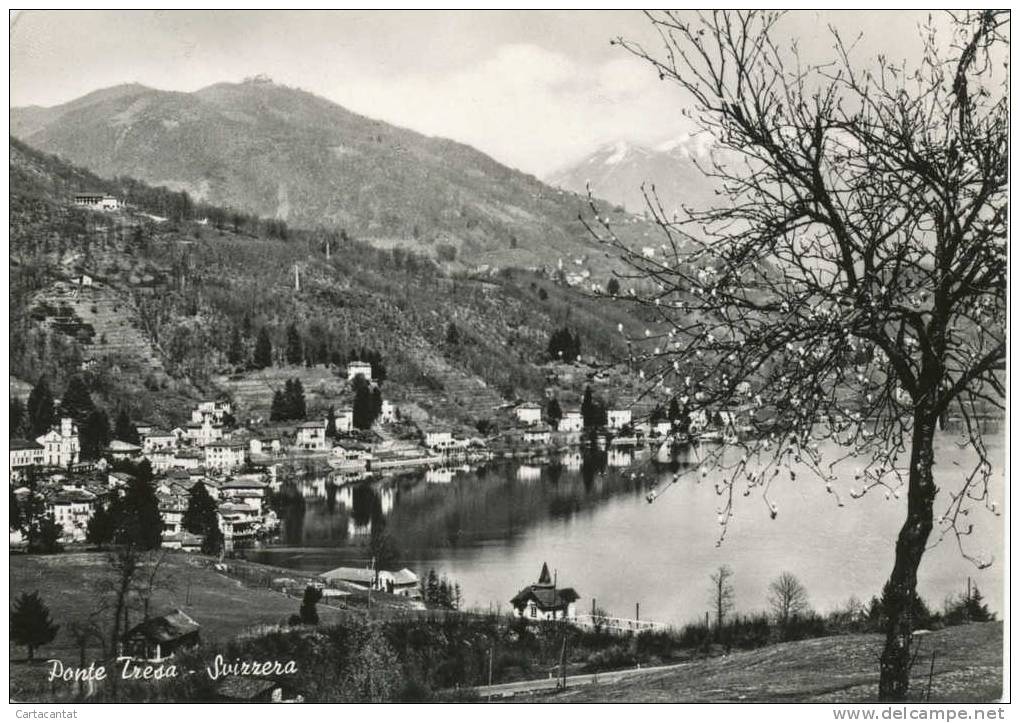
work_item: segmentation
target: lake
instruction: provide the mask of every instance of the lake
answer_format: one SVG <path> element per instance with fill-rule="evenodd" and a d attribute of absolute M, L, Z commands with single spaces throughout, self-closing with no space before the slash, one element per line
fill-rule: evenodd
<path fill-rule="evenodd" d="M 640 618 L 678 624 L 702 619 L 709 606 L 709 575 L 722 564 L 732 567 L 737 612 L 766 609 L 769 582 L 785 570 L 797 576 L 807 589 L 812 606 L 823 613 L 843 605 L 853 595 L 864 601 L 879 593 L 893 565 L 894 542 L 905 515 L 905 489 L 900 499 L 876 489 L 859 499 L 849 498 L 855 469 L 852 462 L 837 467 L 838 479 L 833 485 L 846 505 L 840 508 L 821 480 L 805 474 L 773 484 L 769 498 L 779 510 L 774 520 L 759 491 L 745 498 L 739 488 L 725 540 L 719 546 L 721 497 L 716 494 L 714 472 L 704 477 L 695 469 L 668 488 L 672 468 L 652 462 L 649 450 L 573 451 L 544 464 L 501 461 L 454 470 L 424 470 L 371 482 L 336 484 L 335 477 L 311 474 L 285 484 L 281 539 L 245 553 L 258 562 L 317 572 L 343 565 L 366 565 L 371 531 L 385 529 L 400 550 L 401 563 L 423 576 L 431 568 L 459 583 L 468 607 L 507 610 L 510 597 L 536 579 L 544 561 L 557 576 L 559 586 L 577 589 L 579 611 L 590 610 L 593 599 L 613 616 L 632 617 L 640 603 Z M 927 551 L 919 573 L 919 591 L 932 608 L 941 609 L 945 596 L 965 592 L 969 576 L 995 612 L 1002 610 L 1004 520 L 976 503 L 969 517 L 975 531 L 967 538 L 968 552 L 996 560 L 984 571 L 962 557 L 950 536 Z M 958 448 L 958 437 L 946 434 L 937 439 L 935 482 L 944 490 L 963 477 L 974 454 Z M 1001 437 L 987 439 L 995 462 L 990 494 L 999 511 L 1003 508 L 1004 449 Z M 671 467 L 697 468 L 697 451 L 687 451 Z M 650 504 L 645 497 L 654 484 L 660 495 Z"/>

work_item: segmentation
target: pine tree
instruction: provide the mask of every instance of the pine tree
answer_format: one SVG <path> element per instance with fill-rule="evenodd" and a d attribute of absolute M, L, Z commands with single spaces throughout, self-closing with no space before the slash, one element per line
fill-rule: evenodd
<path fill-rule="evenodd" d="M 301 420 L 305 419 L 307 415 L 306 402 L 302 383 L 300 379 L 294 378 L 292 384 L 289 402 L 292 419 L 297 419 Z"/>
<path fill-rule="evenodd" d="M 232 333 L 230 344 L 227 351 L 227 357 L 228 363 L 235 367 L 241 366 L 245 360 L 244 347 L 241 332 L 239 328 L 235 326 Z"/>
<path fill-rule="evenodd" d="M 202 551 L 209 554 L 218 553 L 222 545 L 222 535 L 220 531 L 216 503 L 209 494 L 204 483 L 196 483 L 190 490 L 188 507 L 182 518 L 182 526 L 191 533 L 204 536 Z"/>
<path fill-rule="evenodd" d="M 425 602 L 431 604 L 438 604 L 439 600 L 439 579 L 434 569 L 430 569 L 426 577 L 425 590 Z"/>
<path fill-rule="evenodd" d="M 322 598 L 322 589 L 308 585 L 305 590 L 302 602 L 299 611 L 299 615 L 301 623 L 307 625 L 317 625 L 319 621 L 316 605 Z"/>
<path fill-rule="evenodd" d="M 378 386 L 375 386 L 372 391 L 372 419 L 373 423 L 380 417 L 382 410 L 382 406 L 383 400 L 381 390 Z"/>
<path fill-rule="evenodd" d="M 353 424 L 357 429 L 366 430 L 370 429 L 374 420 L 372 394 L 367 383 L 356 385 L 355 397 L 353 405 Z"/>
<path fill-rule="evenodd" d="M 675 425 L 681 420 L 681 411 L 677 400 L 674 396 L 670 402 L 667 415 L 669 421 Z"/>
<path fill-rule="evenodd" d="M 279 390 L 275 390 L 271 404 L 270 419 L 273 421 L 280 421 L 285 419 L 287 414 L 285 398 L 283 392 Z"/>
<path fill-rule="evenodd" d="M 287 328 L 287 336 L 286 359 L 289 364 L 296 365 L 300 365 L 303 361 L 304 355 L 301 335 L 294 324 L 290 324 Z"/>
<path fill-rule="evenodd" d="M 87 385 L 81 376 L 75 375 L 69 381 L 61 400 L 60 411 L 62 416 L 70 417 L 79 425 L 96 409 Z"/>
<path fill-rule="evenodd" d="M 266 327 L 262 327 L 259 332 L 254 351 L 253 362 L 253 366 L 257 369 L 263 369 L 272 366 L 272 345 Z"/>
<path fill-rule="evenodd" d="M 23 435 L 23 426 L 27 418 L 25 406 L 18 397 L 12 397 L 9 404 L 9 438 L 15 438 Z"/>
<path fill-rule="evenodd" d="M 29 395 L 27 409 L 29 435 L 34 438 L 48 432 L 55 422 L 56 418 L 54 399 L 45 376 L 41 376 Z"/>
<path fill-rule="evenodd" d="M 123 497 L 116 500 L 111 509 L 115 527 L 114 540 L 119 544 L 131 545 L 143 550 L 157 549 L 161 545 L 162 537 L 162 519 L 158 509 L 158 501 L 154 489 L 149 483 L 152 477 L 151 467 L 146 460 L 136 468 L 136 476 L 129 484 Z"/>
<path fill-rule="evenodd" d="M 558 427 L 559 423 L 563 416 L 561 407 L 556 397 L 550 399 L 547 406 L 546 415 L 550 424 L 554 427 Z"/>
<path fill-rule="evenodd" d="M 121 408 L 116 419 L 114 435 L 116 439 L 134 444 L 138 444 L 140 441 L 136 426 L 132 423 L 126 409 Z"/>
<path fill-rule="evenodd" d="M 11 642 L 27 647 L 29 661 L 33 661 L 36 648 L 52 642 L 56 636 L 60 626 L 53 624 L 47 607 L 36 592 L 22 593 L 16 600 L 11 614 L 10 627 Z"/>
<path fill-rule="evenodd" d="M 110 427 L 107 415 L 104 410 L 96 408 L 92 410 L 79 426 L 80 451 L 82 459 L 97 459 L 101 456 L 103 448 L 107 446 L 110 440 Z"/>
<path fill-rule="evenodd" d="M 56 522 L 52 514 L 37 516 L 34 523 L 28 528 L 28 551 L 33 553 L 48 554 L 54 554 L 63 550 L 60 540 L 62 529 Z"/>
<path fill-rule="evenodd" d="M 457 346 L 460 342 L 460 334 L 456 325 L 451 322 L 448 324 L 446 334 L 446 343 L 451 346 Z"/>
<path fill-rule="evenodd" d="M 22 524 L 21 509 L 20 504 L 12 484 L 9 488 L 10 492 L 9 499 L 9 529 L 11 532 L 19 530 Z"/>
<path fill-rule="evenodd" d="M 991 614 L 986 604 L 983 603 L 983 597 L 978 588 L 974 586 L 971 591 L 970 595 L 966 600 L 964 605 L 967 619 L 977 622 L 986 622 L 994 619 L 994 615 Z"/>
<path fill-rule="evenodd" d="M 332 439 L 336 437 L 337 433 L 335 413 L 335 409 L 331 406 L 328 411 L 327 418 L 327 424 L 325 434 L 328 439 Z"/>
<path fill-rule="evenodd" d="M 110 510 L 104 505 L 98 505 L 92 517 L 88 520 L 86 531 L 86 540 L 88 543 L 102 547 L 109 544 L 113 541 L 114 533 L 114 522 Z"/>
<path fill-rule="evenodd" d="M 620 288 L 619 280 L 614 277 L 610 278 L 607 284 L 607 291 L 611 296 L 615 296 L 619 294 Z"/>

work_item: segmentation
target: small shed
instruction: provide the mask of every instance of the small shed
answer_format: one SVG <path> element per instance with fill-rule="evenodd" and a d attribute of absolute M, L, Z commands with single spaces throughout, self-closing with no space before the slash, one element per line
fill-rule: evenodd
<path fill-rule="evenodd" d="M 132 628 L 123 638 L 124 650 L 125 654 L 152 662 L 159 662 L 171 657 L 178 651 L 197 646 L 200 641 L 199 635 L 200 625 L 180 609 L 176 609 L 170 613 L 149 619 Z"/>

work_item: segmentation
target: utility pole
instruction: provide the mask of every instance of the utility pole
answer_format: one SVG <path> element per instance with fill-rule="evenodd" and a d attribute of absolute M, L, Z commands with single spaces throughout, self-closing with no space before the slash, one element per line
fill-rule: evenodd
<path fill-rule="evenodd" d="M 635 605 L 635 620 L 636 622 L 640 621 L 640 604 L 638 601 Z"/>
<path fill-rule="evenodd" d="M 560 666 L 561 689 L 566 689 L 566 681 L 565 658 L 566 635 L 564 633 L 561 649 Z"/>
<path fill-rule="evenodd" d="M 494 639 L 489 651 L 488 683 L 488 685 L 491 689 L 493 677 L 493 658 L 495 645 L 495 641 Z M 491 701 L 491 690 L 487 699 Z"/>

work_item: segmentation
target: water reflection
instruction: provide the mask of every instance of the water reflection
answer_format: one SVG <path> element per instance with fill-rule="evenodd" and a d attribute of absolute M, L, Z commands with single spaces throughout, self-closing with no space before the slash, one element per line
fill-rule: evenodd
<path fill-rule="evenodd" d="M 686 448 L 663 465 L 653 462 L 651 450 L 612 448 L 565 452 L 542 464 L 499 461 L 478 468 L 421 470 L 374 481 L 323 474 L 285 480 L 273 498 L 283 524 L 279 542 L 248 554 L 262 561 L 316 571 L 364 560 L 371 533 L 385 530 L 402 553 L 402 563 L 422 574 L 432 567 L 460 582 L 469 605 L 502 607 L 513 592 L 534 577 L 536 565 L 546 560 L 577 588 L 586 607 L 596 597 L 601 607 L 624 614 L 640 601 L 643 617 L 670 622 L 686 622 L 705 613 L 708 574 L 722 563 L 734 568 L 738 610 L 764 609 L 769 581 L 785 569 L 795 573 L 808 588 L 812 605 L 821 610 L 832 609 L 853 595 L 864 599 L 879 591 L 891 567 L 893 544 L 903 517 L 906 500 L 873 495 L 838 509 L 822 483 L 814 483 L 805 475 L 772 487 L 781 512 L 774 521 L 759 495 L 740 499 L 724 544 L 718 547 L 720 498 L 716 492 L 717 479 L 700 475 L 698 450 Z M 921 593 L 938 608 L 946 594 L 964 589 L 968 575 L 979 585 L 993 609 L 1001 610 L 1002 563 L 979 572 L 948 543 L 929 551 L 919 573 Z M 971 544 L 1002 559 L 1002 518 L 976 513 Z M 950 438 L 940 438 L 936 479 L 947 490 L 969 459 Z M 1002 506 L 1003 482 L 1000 463 L 992 484 L 993 501 Z M 843 488 L 853 485 L 853 467 L 838 471 Z M 688 472 L 675 486 L 667 483 L 677 471 Z M 644 496 L 654 488 L 660 494 L 650 506 Z M 991 454 L 1002 461 L 1001 443 Z"/>

